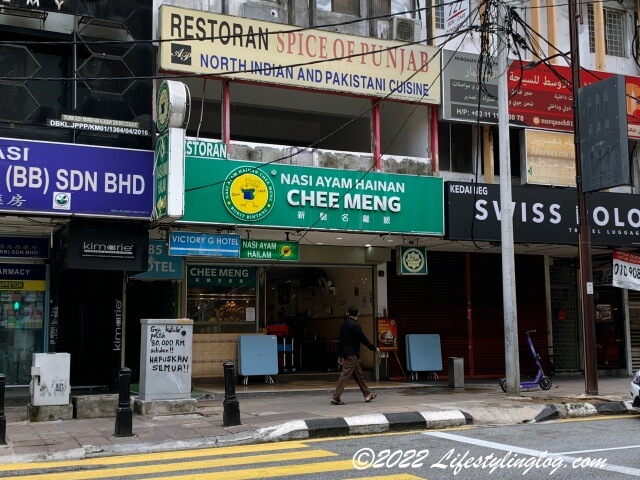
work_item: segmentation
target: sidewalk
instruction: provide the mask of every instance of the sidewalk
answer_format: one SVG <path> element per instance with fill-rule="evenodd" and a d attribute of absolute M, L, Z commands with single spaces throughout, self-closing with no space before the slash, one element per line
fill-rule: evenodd
<path fill-rule="evenodd" d="M 341 406 L 330 405 L 330 400 L 335 384 L 327 382 L 294 382 L 278 385 L 259 384 L 256 379 L 248 385 L 235 386 L 240 409 L 241 425 L 223 428 L 223 413 L 224 387 L 198 388 L 192 395 L 198 399 L 198 412 L 193 414 L 148 417 L 133 415 L 133 437 L 115 437 L 115 417 L 31 423 L 27 419 L 27 406 L 5 407 L 7 423 L 6 446 L 0 446 L 0 463 L 7 463 L 75 459 L 98 455 L 138 453 L 295 439 L 346 434 L 383 432 L 393 430 L 432 428 L 470 424 L 510 424 L 547 420 L 564 417 L 636 412 L 630 405 L 629 383 L 632 378 L 614 378 L 602 377 L 598 379 L 599 396 L 584 395 L 584 380 L 582 376 L 558 376 L 553 378 L 553 387 L 548 391 L 537 389 L 522 393 L 520 397 L 508 397 L 499 387 L 498 380 L 466 381 L 464 389 L 450 389 L 445 381 L 387 382 L 370 382 L 369 387 L 379 395 L 370 403 L 365 403 L 355 383 L 351 382 L 341 398 L 348 404 Z"/>

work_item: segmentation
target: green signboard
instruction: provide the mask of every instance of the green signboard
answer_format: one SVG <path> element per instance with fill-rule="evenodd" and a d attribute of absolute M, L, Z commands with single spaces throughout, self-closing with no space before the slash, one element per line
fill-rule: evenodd
<path fill-rule="evenodd" d="M 391 233 L 409 233 L 429 235 L 444 235 L 443 178 L 284 165 L 210 159 L 187 155 L 185 161 L 185 213 L 181 221 L 188 222 L 304 229 Z"/>
<path fill-rule="evenodd" d="M 257 267 L 251 267 L 228 265 L 189 265 L 187 268 L 187 286 L 192 287 L 229 287 L 252 286 L 256 286 L 257 271 Z"/>
<path fill-rule="evenodd" d="M 241 241 L 240 258 L 248 259 L 263 260 L 292 261 L 299 261 L 299 242 L 289 241 L 254 240 L 248 239 L 244 239 Z"/>
<path fill-rule="evenodd" d="M 396 249 L 396 257 L 397 275 L 427 275 L 428 271 L 427 264 L 427 251 L 425 246 L 398 246 Z"/>
<path fill-rule="evenodd" d="M 164 132 L 157 140 L 155 154 L 154 183 L 155 181 L 154 196 L 155 194 L 153 217 L 157 220 L 163 219 L 167 216 L 168 196 L 169 151 L 169 134 Z"/>

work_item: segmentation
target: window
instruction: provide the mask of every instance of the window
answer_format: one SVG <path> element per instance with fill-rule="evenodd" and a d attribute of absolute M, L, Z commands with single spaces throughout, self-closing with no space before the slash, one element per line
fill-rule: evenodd
<path fill-rule="evenodd" d="M 317 9 L 320 10 L 351 15 L 358 16 L 360 15 L 360 0 L 317 0 Z"/>
<path fill-rule="evenodd" d="M 372 4 L 373 8 L 373 16 L 376 17 L 386 15 L 393 15 L 403 17 L 413 18 L 416 16 L 414 11 L 416 8 L 414 0 L 373 0 Z"/>
<path fill-rule="evenodd" d="M 473 173 L 472 124 L 440 122 L 438 128 L 438 142 L 439 164 L 439 171 L 445 171 L 463 173 Z"/>
<path fill-rule="evenodd" d="M 435 29 L 445 29 L 444 12 L 443 0 L 435 0 L 434 4 L 435 8 Z"/>
<path fill-rule="evenodd" d="M 605 53 L 612 56 L 625 57 L 624 12 L 604 8 L 603 12 L 604 18 Z M 591 53 L 595 53 L 595 23 L 593 5 L 588 5 L 589 48 Z"/>

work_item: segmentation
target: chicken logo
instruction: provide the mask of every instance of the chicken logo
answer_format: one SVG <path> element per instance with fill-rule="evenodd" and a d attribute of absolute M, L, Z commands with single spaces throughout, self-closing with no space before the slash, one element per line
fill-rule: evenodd
<path fill-rule="evenodd" d="M 246 222 L 255 222 L 261 220 L 267 216 L 273 208 L 275 197 L 275 189 L 270 177 L 264 172 L 260 166 L 254 167 L 239 167 L 230 172 L 224 182 L 222 190 L 223 200 L 227 210 L 235 217 Z"/>

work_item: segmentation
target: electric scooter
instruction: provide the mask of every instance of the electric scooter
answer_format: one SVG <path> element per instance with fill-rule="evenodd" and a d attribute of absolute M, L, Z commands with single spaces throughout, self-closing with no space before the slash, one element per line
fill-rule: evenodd
<path fill-rule="evenodd" d="M 529 347 L 537 367 L 537 373 L 535 379 L 531 381 L 524 381 L 520 383 L 520 389 L 531 389 L 539 386 L 544 390 L 549 390 L 552 385 L 551 379 L 547 376 L 545 376 L 541 365 L 540 358 L 535 349 L 531 337 L 530 333 L 536 333 L 536 330 L 526 331 L 525 333 Z M 507 391 L 506 378 L 500 379 L 500 385 L 505 394 Z"/>

